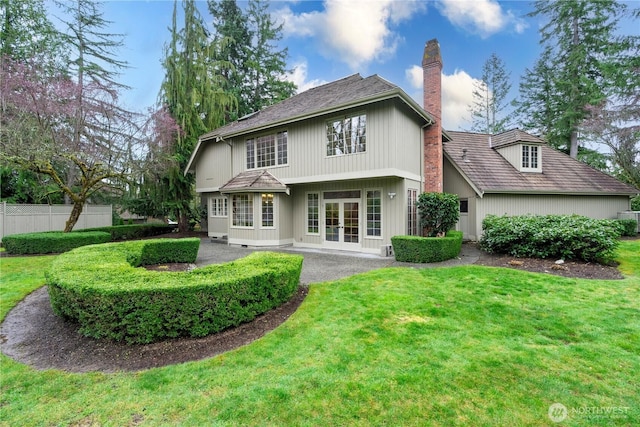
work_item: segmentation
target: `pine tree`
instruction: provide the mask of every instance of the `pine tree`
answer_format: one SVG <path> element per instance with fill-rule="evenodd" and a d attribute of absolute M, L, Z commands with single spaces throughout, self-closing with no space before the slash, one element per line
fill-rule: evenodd
<path fill-rule="evenodd" d="M 248 96 L 249 100 L 248 104 L 252 111 L 258 111 L 266 106 L 273 104 L 290 97 L 295 94 L 296 88 L 295 83 L 285 80 L 286 68 L 287 48 L 278 50 L 277 42 L 282 38 L 283 24 L 278 25 L 268 12 L 269 2 L 261 0 L 250 0 L 248 8 L 248 20 L 252 38 L 252 47 L 249 58 L 247 71 L 249 80 Z"/>
<path fill-rule="evenodd" d="M 193 0 L 183 1 L 184 18 L 184 28 L 178 31 L 176 19 L 178 2 L 174 2 L 170 44 L 165 50 L 163 65 L 165 69 L 165 78 L 162 84 L 159 99 L 179 126 L 181 130 L 176 139 L 171 156 L 173 160 L 164 178 L 166 182 L 166 193 L 161 196 L 165 199 L 161 202 L 176 216 L 180 231 L 188 230 L 189 217 L 193 209 L 193 175 L 183 173 L 198 139 L 203 134 L 223 124 L 225 112 L 236 103 L 234 97 L 223 90 L 219 64 L 215 60 L 214 46 L 210 42 L 206 26 Z"/>
<path fill-rule="evenodd" d="M 608 71 L 618 56 L 625 52 L 626 47 L 617 34 L 619 20 L 627 6 L 612 0 L 587 1 L 577 0 L 568 0 L 553 2 L 538 0 L 535 4 L 535 9 L 529 16 L 547 19 L 540 31 L 543 54 L 549 61 L 549 66 L 553 71 L 551 78 L 551 95 L 545 108 L 551 110 L 556 118 L 549 132 L 550 140 L 560 148 L 567 147 L 571 156 L 577 159 L 578 151 L 580 127 L 588 116 L 587 105 L 600 105 L 614 92 L 615 82 Z M 525 93 L 524 98 L 532 98 Z"/>
<path fill-rule="evenodd" d="M 238 6 L 236 0 L 208 0 L 208 7 L 213 17 L 214 36 L 213 41 L 215 56 L 215 60 L 225 65 L 220 71 L 223 78 L 222 86 L 224 91 L 234 95 L 238 104 L 237 109 L 230 110 L 225 113 L 225 121 L 230 122 L 251 112 L 248 102 L 248 98 L 244 88 L 248 86 L 247 74 L 245 72 L 251 48 L 251 38 L 248 27 L 247 17 Z"/>
<path fill-rule="evenodd" d="M 0 0 L 0 58 L 7 57 L 17 61 L 25 61 L 36 60 L 41 64 L 47 64 L 57 69 L 61 68 L 62 63 L 61 59 L 65 58 L 65 52 L 62 45 L 61 35 L 56 29 L 48 17 L 43 0 L 24 0 L 20 1 L 10 0 Z"/>
<path fill-rule="evenodd" d="M 538 135 L 554 147 L 558 147 L 564 139 L 554 134 L 555 109 L 552 103 L 554 99 L 553 70 L 549 56 L 549 52 L 543 52 L 541 57 L 537 61 L 532 69 L 526 68 L 519 85 L 519 97 L 514 103 L 516 107 L 516 114 L 520 125 L 524 129 Z"/>
<path fill-rule="evenodd" d="M 512 119 L 510 114 L 504 114 L 509 105 L 506 100 L 511 87 L 510 78 L 510 73 L 506 71 L 506 64 L 494 52 L 490 57 L 483 65 L 483 70 L 482 79 L 474 85 L 473 98 L 473 102 L 469 109 L 472 114 L 472 131 L 493 134 L 501 133 L 507 130 Z"/>

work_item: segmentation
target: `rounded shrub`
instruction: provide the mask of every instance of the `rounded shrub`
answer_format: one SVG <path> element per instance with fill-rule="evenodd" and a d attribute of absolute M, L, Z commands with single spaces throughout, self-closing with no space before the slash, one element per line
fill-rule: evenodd
<path fill-rule="evenodd" d="M 463 232 L 451 230 L 443 237 L 397 236 L 391 238 L 396 261 L 404 262 L 423 263 L 440 262 L 457 257 L 460 252 L 463 238 Z"/>
<path fill-rule="evenodd" d="M 256 252 L 242 259 L 224 264 L 211 265 L 188 272 L 158 272 L 136 267 L 163 262 L 194 262 L 197 257 L 199 238 L 184 239 L 161 239 L 116 243 L 82 247 L 57 257 L 45 277 L 54 313 L 79 323 L 81 333 L 90 337 L 123 340 L 129 343 L 147 343 L 180 336 L 201 337 L 249 321 L 287 301 L 297 290 L 302 264 L 302 256 L 267 252 Z"/>
<path fill-rule="evenodd" d="M 620 237 L 623 231 L 623 227 L 617 220 L 595 219 L 577 215 L 548 215 L 500 216 L 488 215 L 483 222 L 483 234 L 479 242 L 482 249 L 488 252 L 509 254 L 516 257 L 557 258 L 591 261 L 608 262 L 612 259 Z"/>

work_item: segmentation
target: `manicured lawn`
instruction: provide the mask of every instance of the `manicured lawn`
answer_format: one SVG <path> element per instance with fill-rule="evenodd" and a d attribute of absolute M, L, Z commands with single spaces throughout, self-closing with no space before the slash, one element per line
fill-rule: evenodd
<path fill-rule="evenodd" d="M 0 356 L 0 421 L 1 425 L 297 425 L 554 425 L 547 413 L 553 402 L 565 405 L 569 416 L 561 425 L 638 425 L 640 416 L 640 240 L 623 242 L 618 253 L 626 280 L 606 281 L 571 279 L 498 268 L 474 266 L 434 269 L 382 269 L 330 283 L 314 284 L 301 308 L 285 324 L 255 343 L 212 359 L 134 373 L 102 374 L 70 374 L 58 371 L 37 371 Z M 17 300 L 43 282 L 42 271 L 51 258 L 1 258 L 2 284 L 2 317 Z"/>

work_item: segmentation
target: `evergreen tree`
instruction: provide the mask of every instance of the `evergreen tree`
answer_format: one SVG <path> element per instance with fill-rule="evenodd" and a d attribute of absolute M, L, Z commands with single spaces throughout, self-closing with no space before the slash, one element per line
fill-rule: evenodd
<path fill-rule="evenodd" d="M 470 108 L 473 120 L 471 130 L 475 132 L 479 132 L 491 134 L 495 134 L 507 131 L 511 120 L 511 114 L 505 114 L 505 110 L 510 105 L 505 101 L 511 88 L 510 77 L 510 73 L 506 71 L 506 66 L 503 60 L 498 57 L 494 52 L 483 66 L 482 80 L 474 85 L 473 98 L 473 102 Z"/>
<path fill-rule="evenodd" d="M 296 84 L 285 79 L 288 48 L 278 49 L 277 42 L 282 39 L 283 24 L 278 25 L 268 12 L 269 2 L 265 0 L 249 0 L 248 12 L 248 19 L 252 40 L 252 45 L 246 71 L 248 75 L 249 85 L 247 89 L 248 103 L 251 112 L 260 110 L 266 106 L 273 104 L 290 97 L 296 93 Z"/>
<path fill-rule="evenodd" d="M 213 17 L 214 39 L 213 37 L 214 52 L 217 52 L 215 60 L 225 65 L 220 71 L 223 78 L 223 90 L 236 98 L 238 105 L 237 109 L 229 110 L 225 112 L 225 121 L 230 122 L 251 112 L 248 102 L 248 97 L 244 89 L 248 84 L 247 74 L 245 72 L 251 47 L 251 38 L 248 27 L 247 17 L 238 6 L 235 0 L 208 0 L 208 7 Z"/>
<path fill-rule="evenodd" d="M 193 175 L 183 173 L 198 139 L 203 134 L 223 124 L 225 112 L 236 103 L 233 97 L 222 89 L 221 65 L 214 60 L 217 53 L 211 51 L 217 46 L 210 44 L 208 32 L 193 0 L 185 0 L 183 4 L 184 16 L 184 28 L 178 31 L 176 19 L 177 11 L 177 1 L 174 5 L 170 44 L 165 50 L 163 65 L 165 69 L 165 77 L 161 87 L 160 100 L 181 129 L 177 136 L 172 148 L 171 157 L 172 161 L 165 175 L 166 191 L 161 202 L 177 218 L 180 231 L 188 230 L 189 216 L 193 209 Z"/>
<path fill-rule="evenodd" d="M 519 89 L 520 96 L 514 103 L 516 107 L 516 113 L 519 122 L 522 128 L 538 135 L 554 147 L 561 145 L 555 138 L 553 131 L 556 109 L 552 103 L 554 99 L 553 70 L 549 56 L 549 52 L 543 51 L 542 55 L 536 62 L 533 69 L 526 68 L 520 82 Z"/>
<path fill-rule="evenodd" d="M 543 54 L 554 73 L 550 76 L 551 94 L 544 108 L 550 110 L 555 118 L 552 126 L 548 131 L 548 140 L 558 148 L 567 147 L 571 156 L 577 159 L 580 127 L 588 116 L 587 105 L 600 105 L 613 93 L 616 83 L 611 77 L 610 68 L 627 48 L 617 34 L 619 20 L 627 6 L 612 0 L 587 1 L 579 0 L 569 0 L 549 2 L 545 0 L 537 0 L 535 4 L 535 9 L 529 16 L 545 18 L 546 22 L 540 29 Z M 525 93 L 523 97 L 529 99 L 536 97 Z M 525 84 L 524 91 L 531 87 Z"/>
<path fill-rule="evenodd" d="M 10 0 L 0 0 L 0 58 L 7 57 L 17 61 L 25 61 L 38 60 L 41 64 L 45 63 L 55 68 L 60 68 L 62 63 L 61 59 L 66 57 L 62 42 L 61 35 L 55 28 L 53 24 L 48 18 L 43 0 L 24 0 L 20 1 Z"/>

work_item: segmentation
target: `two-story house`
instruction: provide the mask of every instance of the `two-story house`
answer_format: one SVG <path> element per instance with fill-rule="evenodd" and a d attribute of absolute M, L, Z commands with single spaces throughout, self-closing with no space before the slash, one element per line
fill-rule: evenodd
<path fill-rule="evenodd" d="M 442 61 L 437 40 L 426 43 L 422 62 L 424 73 L 424 106 L 419 105 L 397 86 L 376 75 L 364 78 L 357 74 L 304 92 L 203 135 L 192 154 L 186 171 L 196 172 L 196 190 L 208 204 L 207 232 L 214 239 L 227 239 L 229 244 L 252 246 L 274 246 L 289 245 L 312 248 L 328 248 L 386 254 L 393 235 L 419 234 L 416 201 L 422 191 L 459 192 L 462 199 L 460 228 L 472 239 L 480 235 L 482 216 L 504 208 L 504 202 L 493 209 L 483 209 L 482 204 L 494 193 L 505 194 L 514 189 L 523 194 L 527 192 L 526 185 L 535 182 L 541 192 L 547 184 L 542 183 L 549 175 L 557 154 L 562 157 L 562 167 L 580 174 L 584 165 L 547 147 L 538 139 L 523 132 L 499 136 L 491 147 L 486 135 L 441 131 L 441 81 Z M 598 182 L 607 184 L 590 194 L 606 194 L 615 189 L 616 203 L 607 210 L 606 218 L 629 204 L 629 196 L 635 190 L 595 170 Z M 487 186 L 480 176 L 494 176 L 493 183 L 506 179 L 503 186 Z M 524 170 L 516 164 L 524 159 L 523 141 L 528 151 L 528 166 Z M 514 169 L 505 175 L 503 168 Z"/>

